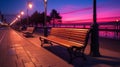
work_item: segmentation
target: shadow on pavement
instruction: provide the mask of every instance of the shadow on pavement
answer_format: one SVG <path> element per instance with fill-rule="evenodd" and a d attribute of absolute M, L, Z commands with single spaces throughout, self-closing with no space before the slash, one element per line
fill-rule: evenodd
<path fill-rule="evenodd" d="M 102 67 L 104 66 L 105 67 L 119 67 L 120 66 L 119 62 L 120 64 L 120 58 L 112 57 L 108 56 L 94 57 L 93 57 L 86 55 L 87 59 L 87 61 L 84 60 L 80 57 L 73 60 L 72 65 L 75 67 L 99 67 L 97 66 Z M 62 47 L 58 45 L 54 45 L 56 46 L 44 46 L 44 48 L 56 55 L 61 58 L 67 62 L 69 62 L 69 58 L 70 60 L 69 55 L 66 48 Z"/>

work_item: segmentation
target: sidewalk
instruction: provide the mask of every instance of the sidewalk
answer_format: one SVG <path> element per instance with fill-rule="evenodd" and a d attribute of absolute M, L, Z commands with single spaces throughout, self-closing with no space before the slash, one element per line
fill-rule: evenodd
<path fill-rule="evenodd" d="M 26 39 L 22 37 L 14 31 L 10 29 L 8 29 L 7 31 L 6 29 L 6 34 L 4 38 L 4 40 L 3 38 L 0 44 L 0 67 L 72 67 L 72 65 L 67 63 L 67 62 L 62 59 L 54 54 L 43 48 L 35 46 L 35 45 Z"/>

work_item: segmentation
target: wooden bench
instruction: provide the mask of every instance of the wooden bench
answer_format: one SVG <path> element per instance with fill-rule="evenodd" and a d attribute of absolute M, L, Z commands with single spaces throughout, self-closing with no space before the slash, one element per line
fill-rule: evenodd
<path fill-rule="evenodd" d="M 22 30 L 22 26 L 21 25 L 18 29 L 18 31 L 21 31 Z"/>
<path fill-rule="evenodd" d="M 44 42 L 44 40 L 47 40 L 49 44 L 50 43 L 52 46 L 53 44 L 51 43 L 55 43 L 60 45 L 66 47 L 70 55 L 70 61 L 71 63 L 73 59 L 77 57 L 82 57 L 85 61 L 86 59 L 86 58 L 84 54 L 85 47 L 87 46 L 88 41 L 89 37 L 89 33 L 90 33 L 89 29 L 85 29 L 71 28 L 52 28 L 50 32 L 50 35 L 46 36 L 48 37 L 40 36 L 39 38 L 41 41 L 41 46 L 43 46 Z"/>
<path fill-rule="evenodd" d="M 33 34 L 35 27 L 27 27 L 26 31 L 23 31 L 23 35 L 27 37 L 29 37 L 33 36 Z"/>

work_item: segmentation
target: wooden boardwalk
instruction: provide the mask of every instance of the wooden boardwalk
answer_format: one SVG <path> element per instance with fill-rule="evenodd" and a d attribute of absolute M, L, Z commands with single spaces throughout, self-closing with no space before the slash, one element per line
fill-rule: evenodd
<path fill-rule="evenodd" d="M 4 31 L 4 35 L 5 34 L 3 39 L 1 40 L 0 45 L 0 67 L 63 67 L 63 66 L 67 67 L 71 67 L 71 65 L 66 62 L 62 60 L 58 57 L 53 54 L 42 48 L 37 47 L 33 45 L 28 41 L 20 36 L 14 31 L 10 29 L 6 29 L 6 31 Z M 3 37 L 2 35 L 1 37 Z M 58 64 L 55 64 L 56 63 Z"/>
<path fill-rule="evenodd" d="M 5 29 L 0 30 L 0 67 L 120 67 L 120 53 L 110 49 L 108 50 L 107 48 L 103 48 L 103 46 L 101 46 L 100 51 L 102 55 L 102 57 L 97 57 L 99 58 L 89 56 L 90 46 L 88 45 L 85 52 L 87 56 L 88 61 L 84 61 L 80 58 L 79 60 L 79 58 L 74 61 L 73 60 L 73 64 L 69 64 L 68 61 L 69 58 L 65 51 L 65 49 L 58 46 L 49 47 L 47 46 L 44 48 L 40 47 L 40 42 L 37 36 L 36 36 L 33 38 L 27 38 L 23 37 L 20 33 L 18 33 L 13 30 L 9 28 L 5 28 Z M 103 43 L 99 42 L 101 43 L 99 44 L 105 44 Z M 120 50 L 117 47 L 118 51 Z"/>

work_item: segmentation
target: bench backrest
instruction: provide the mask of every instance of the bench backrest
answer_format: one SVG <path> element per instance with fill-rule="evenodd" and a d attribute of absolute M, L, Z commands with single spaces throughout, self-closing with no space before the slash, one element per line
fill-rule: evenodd
<path fill-rule="evenodd" d="M 52 28 L 50 34 L 51 35 L 59 37 L 65 39 L 79 43 L 83 44 L 85 46 L 85 48 L 88 42 L 89 33 L 89 29 L 85 29 L 73 28 Z"/>
<path fill-rule="evenodd" d="M 27 27 L 27 30 L 26 31 L 30 33 L 33 33 L 35 27 Z"/>

